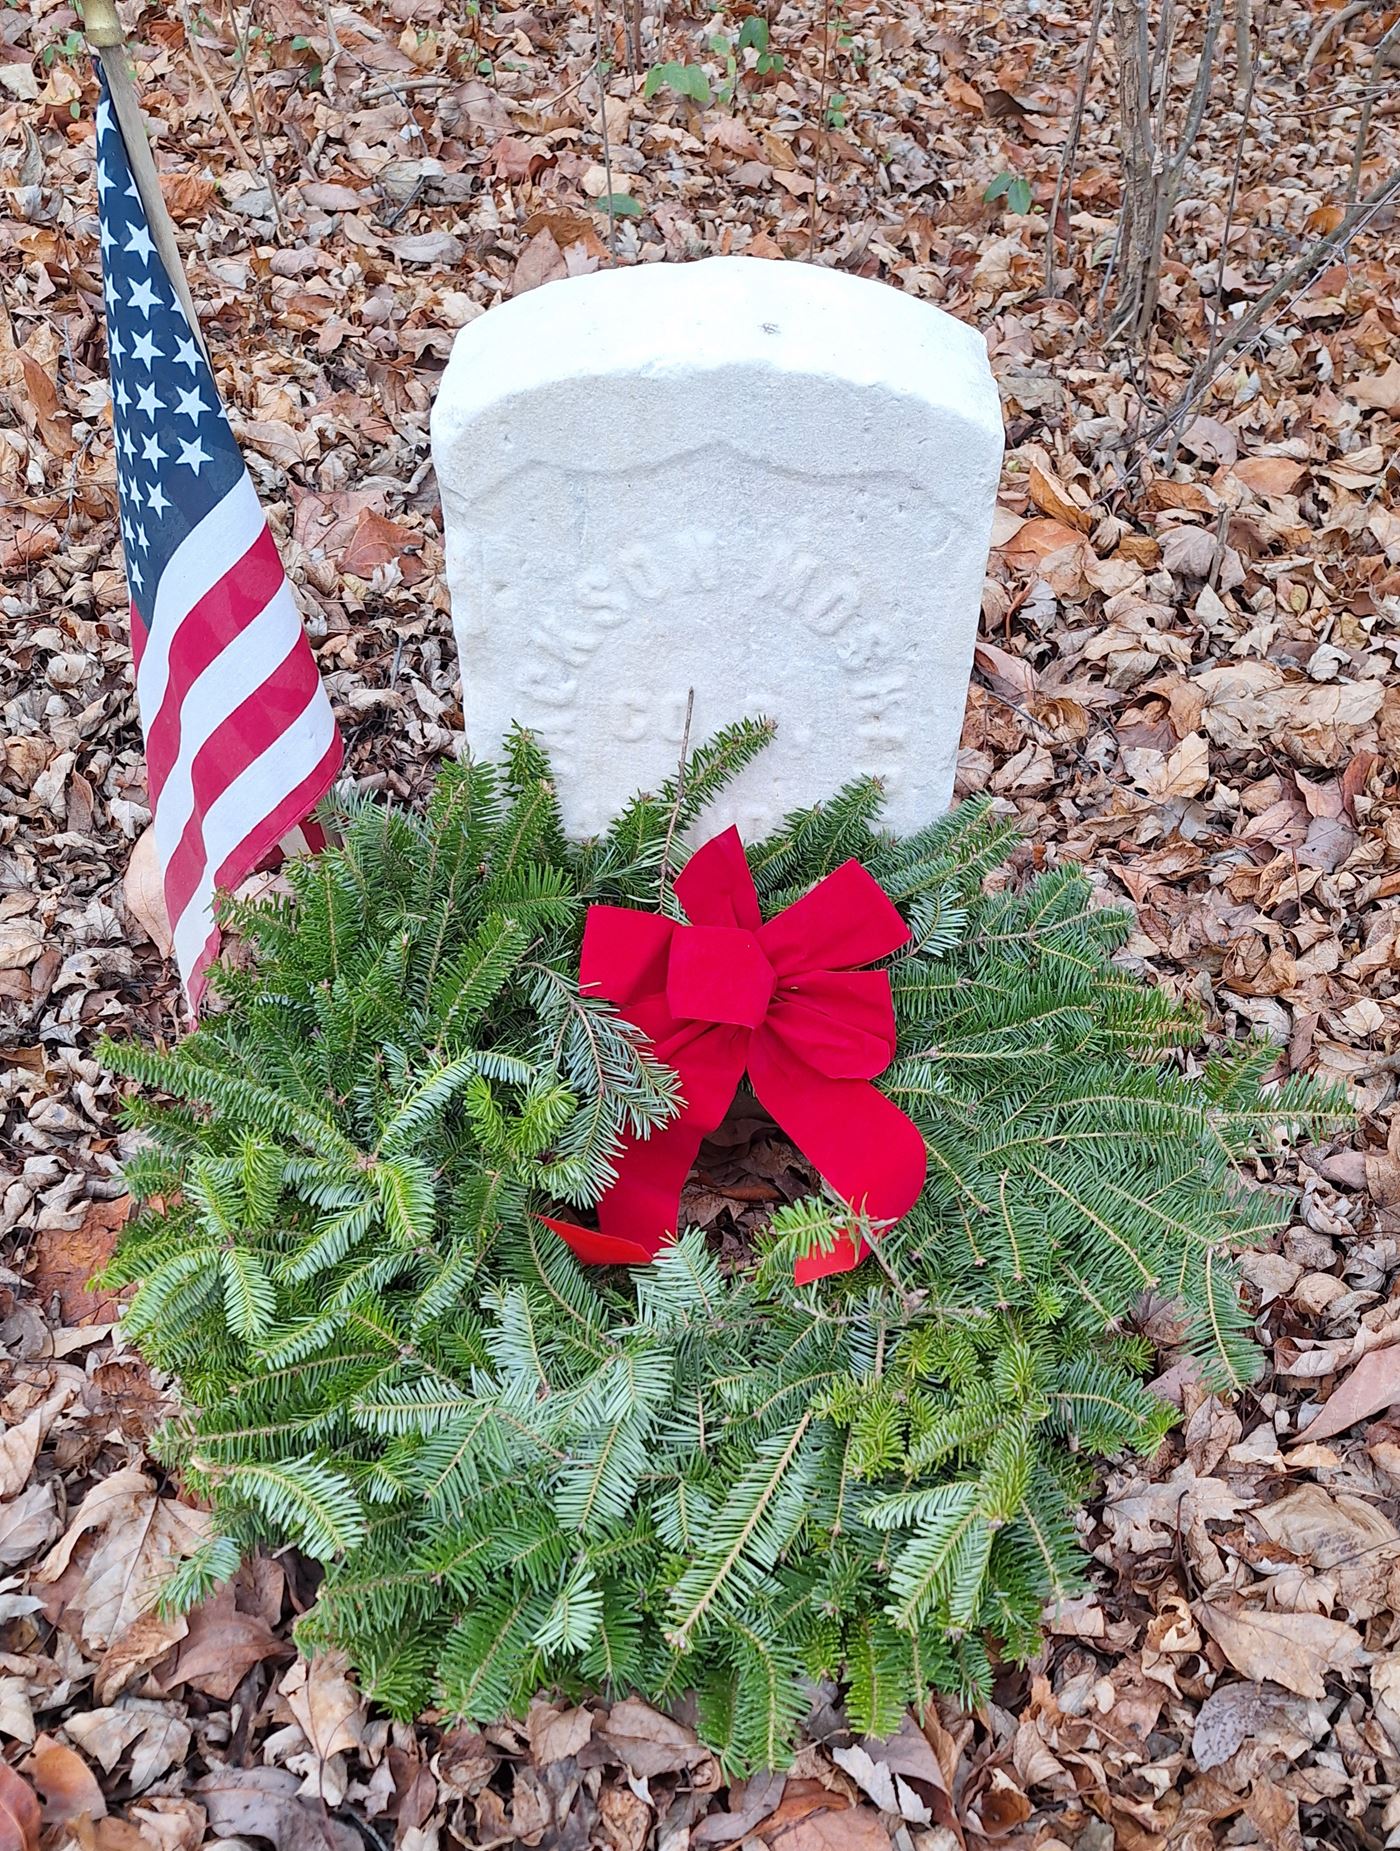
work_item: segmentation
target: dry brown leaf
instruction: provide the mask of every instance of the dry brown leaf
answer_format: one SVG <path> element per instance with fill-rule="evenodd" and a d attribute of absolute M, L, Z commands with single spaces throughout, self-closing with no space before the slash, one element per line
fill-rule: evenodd
<path fill-rule="evenodd" d="M 48 1735 L 41 1735 L 36 1742 L 27 1765 L 27 1773 L 43 1797 L 44 1821 L 50 1825 L 69 1825 L 82 1818 L 97 1820 L 107 1814 L 106 1802 L 97 1779 L 80 1754 Z"/>
<path fill-rule="evenodd" d="M 1227 948 L 1221 975 L 1223 985 L 1237 994 L 1249 996 L 1272 996 L 1285 993 L 1293 987 L 1297 978 L 1296 961 L 1284 945 L 1271 943 L 1263 934 L 1250 932 L 1231 942 Z"/>
<path fill-rule="evenodd" d="M 1347 396 L 1366 406 L 1389 412 L 1400 410 L 1400 361 L 1392 360 L 1383 373 L 1365 376 L 1346 385 L 1342 389 Z"/>
<path fill-rule="evenodd" d="M 692 1851 L 701 1851 L 702 1847 L 727 1847 L 749 1839 L 749 1835 L 773 1813 L 782 1800 L 787 1784 L 787 1776 L 767 1769 L 746 1780 L 733 1783 L 729 1790 L 727 1808 L 709 1814 L 695 1827 L 690 1836 Z"/>
<path fill-rule="evenodd" d="M 891 1838 L 878 1813 L 866 1806 L 853 1806 L 840 1795 L 813 1780 L 789 1779 L 781 1804 L 760 1826 L 754 1842 L 768 1847 L 770 1851 L 891 1851 Z"/>
<path fill-rule="evenodd" d="M 610 1851 L 643 1851 L 650 1838 L 655 1816 L 650 1806 L 636 1793 L 626 1786 L 607 1784 L 598 1795 L 600 1820 L 606 1835 L 605 1841 Z M 512 1809 L 512 1825 L 519 1832 L 516 1809 Z M 546 1819 L 545 1826 L 553 1821 Z"/>
<path fill-rule="evenodd" d="M 177 172 L 164 172 L 159 175 L 161 192 L 168 210 L 177 223 L 202 222 L 208 218 L 210 208 L 217 194 L 217 187 L 212 180 L 185 170 Z"/>
<path fill-rule="evenodd" d="M 1207 743 L 1202 735 L 1192 732 L 1169 755 L 1149 747 L 1126 749 L 1123 754 L 1124 766 L 1135 785 L 1154 801 L 1167 802 L 1177 798 L 1198 796 L 1210 781 L 1209 754 Z"/>
<path fill-rule="evenodd" d="M 59 1522 L 56 1512 L 55 1489 L 52 1480 L 29 1484 L 17 1497 L 0 1507 L 0 1568 L 15 1567 L 29 1560 L 50 1543 L 58 1532 Z"/>
<path fill-rule="evenodd" d="M 1362 1357 L 1352 1372 L 1333 1392 L 1320 1412 L 1298 1436 L 1311 1443 L 1330 1438 L 1400 1401 L 1400 1343 L 1392 1343 L 1383 1347 L 1371 1349 Z"/>
<path fill-rule="evenodd" d="M 207 1812 L 209 1828 L 221 1838 L 255 1837 L 269 1840 L 277 1851 L 364 1851 L 364 1841 L 348 1822 L 328 1814 L 324 1807 L 299 1798 L 299 1782 L 287 1769 L 266 1766 L 234 1767 L 220 1767 L 194 1784 L 191 1790 Z"/>
<path fill-rule="evenodd" d="M 173 947 L 173 936 L 166 909 L 162 873 L 154 828 L 151 824 L 138 838 L 129 856 L 123 882 L 123 899 L 128 911 L 164 957 L 170 957 Z"/>
<path fill-rule="evenodd" d="M 1207 1771 L 1226 1763 L 1242 1746 L 1255 1740 L 1267 1745 L 1267 1752 L 1296 1759 L 1329 1729 L 1327 1711 L 1315 1703 L 1287 1694 L 1274 1685 L 1251 1682 L 1234 1682 L 1217 1685 L 1197 1712 L 1190 1748 L 1199 1768 Z"/>
<path fill-rule="evenodd" d="M 42 1814 L 39 1801 L 31 1786 L 5 1762 L 0 1761 L 0 1851 L 37 1851 L 42 1825 Z"/>
<path fill-rule="evenodd" d="M 515 181 L 527 179 L 550 159 L 548 144 L 536 138 L 524 139 L 504 134 L 487 155 L 487 165 L 499 178 Z"/>
<path fill-rule="evenodd" d="M 1326 1693 L 1325 1677 L 1358 1669 L 1368 1661 L 1360 1633 L 1346 1623 L 1314 1613 L 1273 1611 L 1236 1603 L 1229 1605 L 1202 1598 L 1194 1604 L 1195 1616 L 1232 1665 L 1246 1677 L 1259 1681 L 1271 1680 L 1298 1695 L 1321 1699 Z"/>
<path fill-rule="evenodd" d="M 262 1614 L 239 1610 L 234 1582 L 226 1584 L 188 1615 L 188 1630 L 171 1663 L 159 1672 L 160 1687 L 169 1693 L 186 1685 L 225 1702 L 230 1700 L 251 1667 L 269 1658 L 290 1655 L 291 1648 L 285 1639 L 279 1638 Z"/>
<path fill-rule="evenodd" d="M 88 1203 L 79 1227 L 40 1229 L 34 1244 L 32 1279 L 35 1291 L 47 1302 L 56 1300 L 62 1321 L 68 1325 L 111 1324 L 119 1312 L 119 1299 L 115 1294 L 91 1290 L 91 1281 L 112 1256 L 120 1231 L 133 1209 L 132 1199 L 126 1196 Z"/>
<path fill-rule="evenodd" d="M 72 434 L 71 423 L 60 403 L 54 376 L 38 359 L 25 348 L 20 348 L 19 357 L 28 394 L 28 403 L 43 441 L 56 457 L 65 459 L 71 455 L 77 446 Z"/>
<path fill-rule="evenodd" d="M 533 236 L 523 250 L 516 264 L 511 283 L 511 295 L 519 295 L 550 281 L 559 280 L 568 273 L 563 252 L 548 229 L 542 229 Z"/>
<path fill-rule="evenodd" d="M 401 574 L 405 583 L 413 583 L 421 574 L 422 534 L 369 509 L 364 509 L 361 513 L 341 556 L 341 570 L 363 579 L 369 578 L 376 568 L 392 560 L 401 561 Z"/>
<path fill-rule="evenodd" d="M 309 1660 L 297 1659 L 278 1687 L 317 1760 L 324 1762 L 359 1745 L 363 1738 L 365 1707 L 361 1694 L 349 1680 L 347 1659 L 339 1652 L 323 1652 Z"/>
<path fill-rule="evenodd" d="M 700 1768 L 712 1758 L 692 1730 L 669 1718 L 636 1697 L 614 1704 L 605 1722 L 596 1731 L 594 1741 L 610 1758 L 621 1762 L 637 1779 Z"/>
<path fill-rule="evenodd" d="M 113 1664 L 128 1674 L 159 1657 L 186 1632 L 185 1619 L 157 1620 L 153 1612 L 166 1579 L 179 1561 L 192 1554 L 213 1530 L 210 1514 L 157 1494 L 153 1481 L 140 1469 L 129 1467 L 112 1474 L 88 1492 L 68 1530 L 34 1573 L 35 1586 L 52 1589 L 46 1605 L 93 1658 L 113 1653 Z M 128 1634 L 137 1655 L 128 1653 Z"/>
<path fill-rule="evenodd" d="M 451 267 L 460 264 L 467 248 L 461 239 L 446 231 L 431 231 L 418 234 L 404 234 L 384 240 L 385 247 L 400 263 L 436 267 Z"/>
<path fill-rule="evenodd" d="M 1081 506 L 1055 477 L 1037 463 L 1032 463 L 1028 473 L 1028 483 L 1031 500 L 1041 512 L 1078 531 L 1087 533 L 1092 525 L 1092 516 L 1089 510 Z"/>
<path fill-rule="evenodd" d="M 1399 1589 L 1394 1572 L 1400 1557 L 1400 1532 L 1372 1503 L 1345 1493 L 1332 1493 L 1319 1484 L 1302 1484 L 1272 1504 L 1258 1508 L 1252 1519 L 1270 1540 L 1326 1574 L 1337 1590 L 1337 1603 L 1354 1619 L 1367 1619 L 1394 1606 Z"/>
<path fill-rule="evenodd" d="M 543 1768 L 576 1755 L 592 1736 L 595 1718 L 593 1712 L 583 1707 L 562 1708 L 552 1703 L 537 1701 L 531 1705 L 525 1726 L 536 1763 Z"/>
<path fill-rule="evenodd" d="M 65 1718 L 64 1731 L 109 1774 L 128 1750 L 132 1750 L 129 1779 L 133 1791 L 141 1792 L 173 1766 L 183 1765 L 193 1733 L 181 1707 L 170 1703 L 128 1698 L 121 1707 L 104 1707 Z"/>
<path fill-rule="evenodd" d="M 1253 492 L 1264 497 L 1277 497 L 1292 493 L 1305 471 L 1306 465 L 1289 458 L 1278 456 L 1242 458 L 1232 466 L 1230 473 Z"/>
<path fill-rule="evenodd" d="M 959 109 L 978 116 L 984 114 L 984 100 L 981 92 L 969 83 L 955 75 L 950 75 L 945 78 L 943 86 L 944 92 Z"/>
<path fill-rule="evenodd" d="M 1058 519 L 1045 517 L 1026 521 L 1003 550 L 1006 556 L 1015 563 L 1024 567 L 1037 565 L 1043 560 L 1067 547 L 1082 544 L 1082 535 L 1078 529 Z"/>
<path fill-rule="evenodd" d="M 1376 718 L 1386 694 L 1383 682 L 1339 680 L 1324 684 L 1289 678 L 1274 662 L 1242 661 L 1204 671 L 1195 677 L 1196 688 L 1203 695 L 1202 726 L 1213 742 L 1229 751 L 1253 750 L 1268 740 L 1286 749 L 1298 764 L 1339 769 L 1349 761 L 1360 730 Z"/>

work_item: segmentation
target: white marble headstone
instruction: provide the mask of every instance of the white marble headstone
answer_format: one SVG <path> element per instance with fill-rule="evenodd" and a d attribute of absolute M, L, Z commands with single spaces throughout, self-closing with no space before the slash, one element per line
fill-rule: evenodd
<path fill-rule="evenodd" d="M 1002 450 L 1001 407 L 978 332 L 893 287 L 794 262 L 718 258 L 606 271 L 545 286 L 487 312 L 459 333 L 432 414 L 432 444 L 443 504 L 448 574 L 470 749 L 489 756 L 514 720 L 532 727 L 553 756 L 566 825 L 578 837 L 599 831 L 637 788 L 653 788 L 676 770 L 688 689 L 695 690 L 692 742 L 742 716 L 770 715 L 777 738 L 704 819 L 695 837 L 734 821 L 750 840 L 861 772 L 884 779 L 889 824 L 911 830 L 946 808 L 953 783 Z"/>

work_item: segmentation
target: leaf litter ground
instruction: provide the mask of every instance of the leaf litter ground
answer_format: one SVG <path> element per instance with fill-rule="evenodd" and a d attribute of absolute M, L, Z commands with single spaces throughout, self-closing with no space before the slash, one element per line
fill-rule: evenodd
<path fill-rule="evenodd" d="M 1215 1036 L 1260 1030 L 1278 1044 L 1280 1068 L 1349 1079 L 1362 1114 L 1356 1135 L 1305 1153 L 1296 1224 L 1244 1267 L 1270 1369 L 1235 1405 L 1204 1397 L 1174 1353 L 1170 1306 L 1143 1307 L 1182 1426 L 1150 1464 L 1112 1465 L 1083 1525 L 1095 1591 L 1051 1616 L 1044 1655 L 974 1718 L 935 1707 L 887 1744 L 850 1742 L 832 1692 L 819 1695 L 797 1767 L 729 1788 L 686 1724 L 636 1703 L 552 1705 L 483 1733 L 372 1718 L 334 1660 L 296 1663 L 288 1630 L 314 1592 L 295 1557 L 260 1562 L 188 1619 L 162 1620 L 150 1596 L 204 1523 L 144 1451 L 166 1401 L 83 1285 L 123 1219 L 113 1088 L 89 1052 L 103 1030 L 172 1037 L 182 1021 L 136 843 L 148 819 L 126 636 L 98 283 L 89 82 L 68 7 L 35 0 L 0 15 L 0 545 L 4 816 L 0 818 L 0 1004 L 6 1019 L 0 1196 L 8 1242 L 0 1285 L 0 1845 L 182 1851 L 224 1840 L 286 1847 L 761 1846 L 776 1851 L 972 1845 L 1370 1847 L 1400 1841 L 1400 1024 L 1397 1020 L 1400 518 L 1394 514 L 1400 345 L 1387 211 L 1225 362 L 1166 457 L 1135 440 L 1186 385 L 1220 305 L 1237 316 L 1344 210 L 1360 109 L 1372 103 L 1362 193 L 1395 167 L 1397 98 L 1375 50 L 1393 15 L 1282 2 L 1256 21 L 1258 75 L 1244 140 L 1230 32 L 1168 244 L 1155 343 L 1136 360 L 1104 344 L 1121 173 L 1108 36 L 1093 57 L 1071 201 L 1056 217 L 1056 284 L 1045 290 L 1046 219 L 1070 128 L 1090 9 L 788 3 L 767 10 L 775 69 L 747 51 L 736 84 L 713 36 L 737 37 L 745 12 L 645 15 L 637 59 L 614 10 L 526 3 L 443 19 L 425 4 L 181 8 L 135 21 L 136 70 L 221 386 L 274 522 L 363 786 L 414 796 L 461 728 L 426 423 L 434 385 L 456 329 L 501 298 L 598 265 L 729 253 L 828 262 L 911 291 L 984 327 L 1007 411 L 1008 451 L 959 777 L 1021 818 L 1027 866 L 1081 860 L 1108 897 L 1137 907 L 1130 962 L 1205 1007 Z M 753 1215 L 802 1181 L 765 1127 L 734 1118 L 696 1177 L 689 1204 L 738 1258 Z M 648 66 L 705 63 L 710 104 L 643 88 Z M 1175 96 L 1192 82 L 1201 24 L 1181 19 L 1169 61 Z M 1238 145 L 1238 202 L 1221 258 Z"/>

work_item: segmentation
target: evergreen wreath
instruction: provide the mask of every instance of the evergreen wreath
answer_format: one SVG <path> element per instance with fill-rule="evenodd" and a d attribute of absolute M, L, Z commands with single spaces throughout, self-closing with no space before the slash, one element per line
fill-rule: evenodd
<path fill-rule="evenodd" d="M 880 1083 L 926 1136 L 930 1175 L 919 1203 L 856 1271 L 795 1288 L 793 1258 L 836 1237 L 850 1211 L 817 1197 L 777 1211 L 748 1268 L 727 1271 L 692 1229 L 644 1268 L 584 1268 L 536 1216 L 565 1202 L 585 1211 L 609 1184 L 620 1137 L 667 1121 L 675 1082 L 609 1007 L 578 992 L 578 946 L 589 903 L 675 908 L 668 877 L 681 835 L 769 733 L 751 722 L 710 740 L 669 787 L 634 800 L 604 837 L 577 847 L 564 839 L 546 760 L 528 734 L 513 737 L 503 762 L 445 768 L 423 816 L 362 801 L 350 804 L 340 845 L 287 867 L 290 898 L 226 909 L 254 955 L 218 977 L 225 1009 L 168 1052 L 108 1043 L 108 1063 L 139 1084 L 125 1114 L 146 1136 L 126 1175 L 144 1209 L 129 1223 L 106 1284 L 135 1287 L 123 1325 L 150 1362 L 180 1379 L 184 1408 L 158 1439 L 159 1453 L 215 1511 L 219 1533 L 175 1575 L 172 1604 L 202 1597 L 258 1543 L 296 1543 L 326 1569 L 301 1642 L 346 1648 L 370 1695 L 404 1717 L 435 1701 L 448 1715 L 485 1720 L 522 1707 L 541 1688 L 636 1690 L 663 1704 L 694 1692 L 701 1735 L 734 1769 L 784 1762 L 806 1708 L 805 1679 L 841 1677 L 853 1727 L 880 1736 L 933 1686 L 985 1698 L 996 1654 L 1032 1655 L 1044 1604 L 1083 1585 L 1074 1521 L 1097 1454 L 1153 1449 L 1175 1416 L 1142 1385 L 1153 1347 L 1132 1325 L 1148 1294 L 1178 1305 L 1184 1342 L 1213 1384 L 1239 1387 L 1257 1370 L 1229 1249 L 1280 1224 L 1287 1195 L 1244 1178 L 1256 1155 L 1342 1111 L 1342 1099 L 1296 1080 L 1265 1086 L 1275 1050 L 1252 1042 L 1195 1063 L 1198 1018 L 1112 964 L 1128 917 L 1097 907 L 1076 868 L 1041 874 L 1017 892 L 1000 870 L 1016 835 L 975 801 L 903 841 L 876 832 L 879 786 L 867 780 L 788 820 L 749 856 L 766 917 L 855 854 L 907 917 L 913 941 L 892 965 L 900 1053 Z"/>

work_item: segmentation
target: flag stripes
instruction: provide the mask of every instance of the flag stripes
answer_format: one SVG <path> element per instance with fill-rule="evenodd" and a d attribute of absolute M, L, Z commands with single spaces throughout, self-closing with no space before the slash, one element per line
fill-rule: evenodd
<path fill-rule="evenodd" d="M 277 550 L 221 406 L 210 370 L 155 246 L 103 80 L 97 132 L 99 211 L 118 470 L 118 500 L 129 589 L 137 700 L 146 742 L 149 795 L 175 954 L 192 1003 L 198 1006 L 217 947 L 216 895 L 284 855 L 320 846 L 320 830 L 308 819 L 341 767 L 342 746 Z"/>

